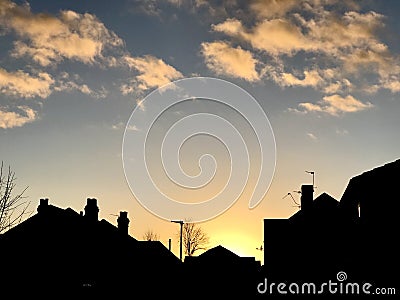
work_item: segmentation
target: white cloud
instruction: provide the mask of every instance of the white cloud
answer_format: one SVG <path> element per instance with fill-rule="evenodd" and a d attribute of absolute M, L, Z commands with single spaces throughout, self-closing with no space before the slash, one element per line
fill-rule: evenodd
<path fill-rule="evenodd" d="M 142 111 L 145 111 L 146 110 L 146 106 L 145 108 L 143 101 L 145 100 L 138 100 L 140 99 L 136 100 L 137 107 Z"/>
<path fill-rule="evenodd" d="M 314 104 L 315 103 L 304 102 L 306 103 L 300 103 L 299 106 L 301 108 L 305 111 L 312 112 L 323 112 L 335 116 L 345 113 L 349 113 L 356 112 L 368 109 L 374 106 L 369 102 L 364 103 L 350 95 L 343 97 L 339 95 L 335 94 L 336 95 L 324 96 L 322 100 Z"/>
<path fill-rule="evenodd" d="M 395 93 L 400 92 L 400 76 L 397 74 L 393 74 L 385 78 L 381 79 L 380 84 L 380 86 L 386 89 L 387 89 L 393 93 Z"/>
<path fill-rule="evenodd" d="M 224 23 L 217 24 L 213 24 L 211 25 L 212 29 L 213 30 L 217 32 L 222 32 L 229 36 L 240 36 L 244 31 L 245 30 L 240 20 L 232 18 L 228 18 L 228 19 L 223 22 Z"/>
<path fill-rule="evenodd" d="M 7 30 L 15 32 L 21 40 L 14 43 L 15 47 L 12 54 L 15 57 L 29 56 L 36 62 L 42 66 L 46 66 L 57 63 L 65 59 L 76 60 L 85 63 L 92 63 L 97 59 L 102 60 L 104 49 L 122 46 L 123 42 L 115 33 L 109 30 L 93 15 L 88 13 L 80 14 L 69 10 L 63 11 L 57 16 L 41 13 L 36 14 L 31 11 L 29 5 L 18 5 L 10 1 L 3 0 L 1 5 L 0 14 L 0 26 Z"/>
<path fill-rule="evenodd" d="M 130 83 L 124 83 L 120 85 L 120 90 L 123 95 L 133 94 L 136 91 L 135 86 L 135 82 L 133 81 L 128 82 Z"/>
<path fill-rule="evenodd" d="M 128 125 L 126 128 L 126 124 L 122 122 L 118 122 L 118 123 L 112 125 L 111 128 L 111 129 L 116 130 L 126 129 L 128 131 L 142 131 L 135 125 Z"/>
<path fill-rule="evenodd" d="M 120 85 L 120 91 L 125 95 L 133 93 L 140 96 L 145 91 L 149 89 L 162 86 L 172 81 L 183 77 L 182 73 L 161 59 L 150 55 L 135 57 L 131 56 L 125 47 L 124 41 L 108 28 L 94 15 L 90 13 L 79 13 L 69 10 L 63 10 L 54 15 L 47 13 L 33 12 L 28 3 L 18 4 L 8 0 L 0 0 L 0 28 L 1 34 L 5 34 L 13 40 L 9 54 L 25 69 L 17 70 L 7 70 L 0 67 L 0 93 L 8 97 L 17 98 L 46 98 L 55 92 L 78 92 L 96 98 L 104 98 L 109 92 L 103 85 L 99 88 L 95 88 L 88 84 L 85 79 L 76 74 L 70 75 L 62 68 L 72 61 L 79 62 L 81 68 L 91 68 L 89 74 L 99 70 L 104 71 L 114 67 L 115 72 L 126 73 L 128 65 L 132 72 L 124 84 Z M 35 111 L 22 108 L 19 104 L 10 102 L 10 109 L 1 111 L 1 127 L 12 127 L 21 126 L 35 120 L 37 115 Z M 137 104 L 140 109 L 145 110 L 143 103 L 139 100 Z M 178 6 L 178 2 L 171 0 L 171 4 Z"/>
<path fill-rule="evenodd" d="M 123 122 L 119 122 L 111 125 L 111 129 L 115 130 L 119 130 L 123 128 L 124 127 L 124 123 Z"/>
<path fill-rule="evenodd" d="M 307 86 L 316 87 L 320 85 L 323 80 L 323 79 L 316 70 L 306 70 L 302 73 L 304 74 L 303 78 L 300 79 L 294 76 L 293 74 L 289 73 L 282 73 L 281 76 L 281 85 L 286 86 Z"/>
<path fill-rule="evenodd" d="M 248 81 L 256 81 L 260 79 L 256 70 L 256 66 L 258 62 L 253 56 L 250 51 L 244 50 L 240 47 L 235 48 L 223 41 L 218 41 L 210 43 L 201 43 L 201 52 L 205 59 L 207 67 L 217 74 L 230 76 L 231 77 L 236 77 L 244 79 Z"/>
<path fill-rule="evenodd" d="M 31 57 L 34 61 L 42 66 L 47 66 L 55 62 L 61 62 L 61 56 L 57 55 L 57 53 L 50 49 L 46 48 L 36 48 L 28 46 L 27 44 L 21 41 L 15 41 L 14 44 L 14 49 L 11 55 L 16 58 L 27 56 Z"/>
<path fill-rule="evenodd" d="M 76 73 L 71 75 L 66 72 L 61 72 L 55 80 L 55 84 L 54 85 L 53 90 L 57 92 L 71 92 L 78 91 L 84 94 L 98 99 L 100 98 L 104 98 L 108 95 L 108 91 L 106 90 L 104 86 L 97 90 L 92 89 L 86 84 L 82 82 L 82 78 Z"/>
<path fill-rule="evenodd" d="M 7 111 L 3 109 L 0 107 L 0 128 L 7 129 L 7 128 L 20 127 L 37 119 L 37 112 L 30 108 L 26 106 L 17 106 L 18 112 L 11 111 Z"/>
<path fill-rule="evenodd" d="M 319 139 L 312 133 L 307 133 L 306 135 L 311 139 L 315 141 L 315 140 Z"/>
<path fill-rule="evenodd" d="M 294 55 L 302 51 L 307 51 L 347 58 L 346 54 L 351 53 L 359 49 L 369 49 L 374 52 L 381 53 L 387 50 L 386 46 L 378 40 L 374 33 L 377 29 L 381 27 L 383 16 L 374 12 L 360 13 L 352 11 L 344 13 L 340 18 L 335 12 L 324 10 L 320 7 L 311 18 L 305 18 L 299 13 L 292 13 L 274 18 L 266 18 L 259 21 L 250 27 L 245 27 L 240 20 L 233 18 L 229 18 L 223 22 L 212 26 L 213 31 L 225 33 L 226 35 L 237 38 L 249 43 L 255 49 L 264 51 L 271 55 L 277 56 L 284 55 Z M 292 5 L 287 8 L 294 8 Z"/>
<path fill-rule="evenodd" d="M 13 96 L 27 98 L 39 97 L 44 98 L 48 97 L 52 93 L 51 88 L 54 82 L 53 78 L 47 73 L 41 72 L 36 75 L 35 76 L 24 72 L 20 70 L 15 72 L 8 72 L 7 70 L 0 68 L 0 92 L 9 96 Z"/>
<path fill-rule="evenodd" d="M 142 131 L 135 125 L 130 125 L 126 127 L 126 130 L 131 131 Z"/>
<path fill-rule="evenodd" d="M 138 73 L 135 78 L 131 80 L 129 84 L 123 84 L 121 87 L 121 92 L 125 94 L 144 91 L 156 87 L 160 87 L 172 81 L 184 77 L 181 73 L 173 67 L 164 62 L 163 60 L 150 55 L 141 57 L 137 57 L 125 56 L 124 60 L 129 67 Z"/>
<path fill-rule="evenodd" d="M 232 43 L 239 44 L 244 51 L 251 51 L 250 55 L 261 57 L 266 66 L 259 74 L 262 79 L 271 80 L 283 87 L 311 87 L 328 95 L 350 93 L 355 91 L 372 92 L 381 89 L 387 89 L 393 92 L 400 92 L 400 87 L 398 75 L 400 71 L 400 60 L 390 53 L 388 45 L 381 41 L 378 33 L 384 26 L 385 16 L 373 11 L 361 12 L 357 3 L 352 1 L 340 2 L 335 0 L 321 1 L 317 0 L 301 1 L 284 0 L 280 1 L 272 0 L 252 0 L 240 10 L 235 11 L 222 21 L 211 25 L 211 29 L 217 33 L 221 33 L 230 38 Z M 250 16 L 244 16 L 243 11 L 249 12 Z"/>
<path fill-rule="evenodd" d="M 239 20 L 235 19 L 229 19 L 222 23 L 212 26 L 214 31 L 222 32 L 230 36 L 238 38 L 250 43 L 254 49 L 261 50 L 275 56 L 283 54 L 291 55 L 301 50 L 309 50 L 314 48 L 314 45 L 304 36 L 299 27 L 287 20 L 280 18 L 271 20 L 267 19 L 260 22 L 250 29 L 243 26 Z"/>

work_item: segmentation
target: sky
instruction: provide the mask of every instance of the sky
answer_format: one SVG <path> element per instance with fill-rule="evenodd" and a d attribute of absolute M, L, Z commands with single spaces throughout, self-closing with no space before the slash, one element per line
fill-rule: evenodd
<path fill-rule="evenodd" d="M 262 252 L 256 249 L 263 243 L 263 218 L 288 218 L 298 210 L 288 193 L 298 201 L 301 184 L 312 184 L 312 176 L 304 171 L 314 171 L 315 197 L 324 192 L 340 200 L 350 178 L 368 170 L 399 158 L 400 68 L 399 1 L 358 1 L 312 0 L 308 1 L 226 0 L 216 1 L 190 0 L 136 0 L 106 1 L 18 1 L 0 0 L 0 159 L 16 173 L 17 181 L 16 191 L 29 187 L 25 193 L 30 202 L 31 212 L 35 212 L 40 198 L 49 198 L 50 205 L 82 211 L 88 198 L 96 198 L 100 209 L 99 216 L 115 225 L 119 211 L 127 211 L 130 219 L 129 234 L 140 240 L 148 229 L 154 231 L 165 246 L 172 240 L 172 251 L 179 257 L 178 225 L 155 215 L 136 200 L 125 177 L 122 149 L 125 130 L 136 132 L 143 130 L 128 123 L 135 108 L 146 116 L 147 105 L 143 100 L 152 92 L 174 81 L 197 77 L 211 77 L 228 81 L 247 91 L 259 104 L 264 111 L 272 128 L 276 145 L 276 162 L 272 181 L 262 201 L 254 209 L 248 209 L 249 193 L 243 193 L 231 208 L 216 217 L 199 224 L 210 237 L 209 247 L 221 245 L 242 256 L 253 256 L 262 261 Z M 223 159 L 224 147 L 201 138 L 193 144 L 182 161 L 185 169 L 196 173 L 199 155 L 214 145 L 217 158 L 221 157 L 223 167 L 229 160 Z M 215 191 L 224 185 L 220 183 L 213 186 Z M 222 171 L 221 182 L 228 177 Z M 196 199 L 201 202 L 201 192 Z"/>

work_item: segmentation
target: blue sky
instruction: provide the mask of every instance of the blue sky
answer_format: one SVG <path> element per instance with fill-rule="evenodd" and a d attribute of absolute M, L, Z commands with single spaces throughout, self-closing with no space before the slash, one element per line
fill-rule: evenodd
<path fill-rule="evenodd" d="M 176 239 L 176 226 L 161 220 L 144 209 L 133 197 L 125 180 L 121 155 L 124 130 L 132 111 L 148 93 L 171 81 L 194 76 L 208 76 L 227 80 L 243 88 L 254 96 L 267 114 L 275 135 L 277 156 L 275 177 L 263 202 L 253 210 L 248 209 L 246 199 L 242 199 L 223 215 L 202 225 L 209 233 L 212 245 L 222 244 L 241 254 L 262 257 L 255 249 L 262 241 L 262 219 L 266 217 L 287 217 L 296 211 L 289 199 L 281 197 L 312 181 L 306 170 L 315 170 L 316 195 L 325 191 L 339 200 L 351 176 L 398 158 L 399 154 L 400 70 L 399 1 L 291 1 L 235 1 L 170 0 L 166 1 L 105 1 L 0 1 L 0 159 L 14 170 L 18 178 L 17 188 L 29 187 L 26 193 L 34 211 L 40 197 L 48 197 L 54 205 L 82 210 L 87 197 L 98 197 L 101 217 L 116 224 L 115 214 L 126 209 L 131 219 L 130 233 L 138 239 L 149 228 L 159 233 L 161 241 L 167 245 L 168 238 Z M 177 243 L 173 249 L 177 254 Z"/>

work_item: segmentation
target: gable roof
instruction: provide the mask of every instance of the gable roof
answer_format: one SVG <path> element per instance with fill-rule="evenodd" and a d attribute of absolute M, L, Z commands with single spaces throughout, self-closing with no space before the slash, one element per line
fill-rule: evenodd
<path fill-rule="evenodd" d="M 233 252 L 224 247 L 220 245 L 217 246 L 212 248 L 204 252 L 200 255 L 198 257 L 205 259 L 220 258 L 237 259 L 239 256 Z"/>
<path fill-rule="evenodd" d="M 337 215 L 339 202 L 334 198 L 328 194 L 324 192 L 315 199 L 312 203 L 312 205 L 308 211 L 304 210 L 305 209 L 300 210 L 293 215 L 289 218 L 289 222 L 294 223 L 303 223 L 309 221 L 332 221 Z"/>

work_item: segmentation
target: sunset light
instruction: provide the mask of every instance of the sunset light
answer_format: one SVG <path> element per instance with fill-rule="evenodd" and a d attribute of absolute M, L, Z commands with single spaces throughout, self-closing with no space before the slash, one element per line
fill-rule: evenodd
<path fill-rule="evenodd" d="M 267 275 L 283 278 L 285 266 L 294 281 L 300 273 L 289 268 L 306 269 L 297 258 L 309 258 L 308 244 L 315 246 L 316 259 L 325 260 L 321 252 L 343 253 L 341 245 L 321 237 L 320 230 L 347 241 L 353 248 L 363 244 L 352 240 L 350 236 L 379 235 L 374 227 L 399 217 L 385 219 L 386 209 L 391 217 L 397 207 L 380 194 L 396 187 L 384 186 L 383 180 L 391 182 L 390 171 L 397 172 L 397 161 L 400 157 L 400 34 L 400 1 L 279 0 L 211 0 L 150 0 L 79 1 L 0 0 L 0 159 L 1 165 L 0 198 L 11 200 L 6 183 L 21 202 L 13 214 L 0 211 L 0 253 L 3 234 L 6 245 L 13 245 L 14 232 L 21 233 L 34 247 L 27 246 L 24 253 L 17 252 L 29 262 L 44 253 L 56 262 L 59 253 L 71 253 L 71 257 L 62 257 L 59 267 L 71 272 L 82 265 L 92 266 L 93 273 L 80 272 L 79 285 L 105 284 L 114 264 L 131 272 L 141 263 L 145 271 L 162 265 L 162 272 L 174 270 L 165 286 L 174 286 L 176 278 L 190 277 L 173 269 L 188 257 L 187 265 L 198 271 L 224 256 L 255 269 L 265 267 Z M 195 224 L 196 234 L 205 237 L 199 246 L 190 236 L 183 246 L 189 249 L 180 260 L 180 226 L 174 220 Z M 325 269 L 348 274 L 360 267 L 345 256 L 344 269 L 330 265 Z M 93 257 L 79 245 L 103 249 L 98 268 Z M 76 246 L 60 237 L 77 234 Z M 152 264 L 134 255 L 135 251 L 144 256 L 153 255 Z M 275 257 L 288 259 L 280 270 Z M 54 237 L 55 242 L 44 250 L 39 248 Z M 362 271 L 354 271 L 354 278 L 361 279 Z M 59 236 L 42 224 L 51 224 Z M 42 266 L 39 260 L 31 263 L 38 269 Z M 124 286 L 117 278 L 112 286 Z M 44 233 L 36 243 L 37 230 Z M 371 263 L 371 272 L 380 266 Z M 387 168 L 371 171 L 388 163 Z M 85 223 L 87 215 L 94 223 Z M 151 278 L 150 270 L 143 278 Z M 396 228 L 391 222 L 386 228 Z"/>

